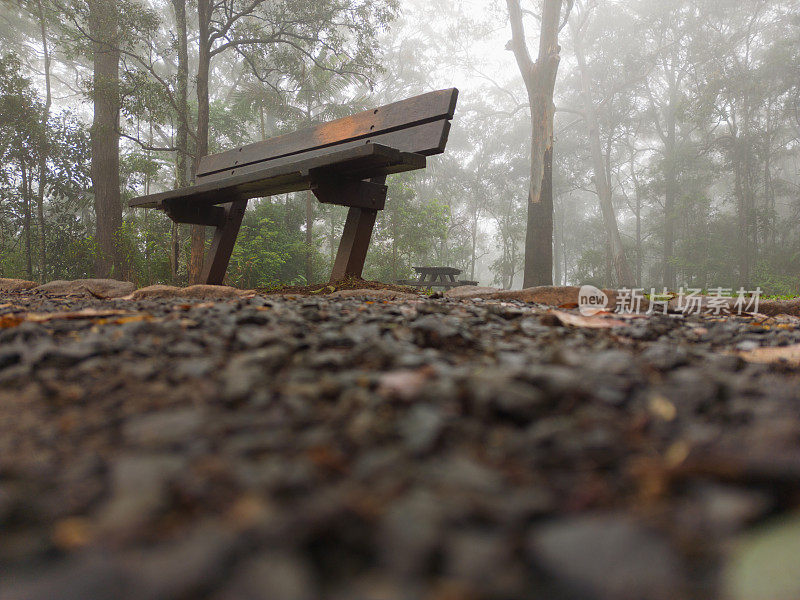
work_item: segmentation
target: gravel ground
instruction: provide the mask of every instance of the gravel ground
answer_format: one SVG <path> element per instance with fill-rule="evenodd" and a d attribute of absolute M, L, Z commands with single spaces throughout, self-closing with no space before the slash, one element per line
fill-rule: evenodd
<path fill-rule="evenodd" d="M 263 296 L 215 301 L 166 299 L 137 301 L 53 297 L 31 292 L 0 294 L 0 599 L 213 599 L 472 600 L 493 599 L 800 599 L 800 368 L 794 360 L 756 364 L 743 359 L 759 348 L 800 344 L 800 320 L 793 317 L 650 316 L 600 327 L 598 318 L 581 323 L 534 304 L 467 299 L 369 300 L 362 298 Z"/>

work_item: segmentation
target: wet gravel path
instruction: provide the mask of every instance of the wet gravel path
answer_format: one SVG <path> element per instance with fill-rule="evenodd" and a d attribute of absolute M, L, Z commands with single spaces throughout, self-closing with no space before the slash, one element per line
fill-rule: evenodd
<path fill-rule="evenodd" d="M 750 583 L 736 562 L 748 559 L 747 540 L 766 528 L 790 528 L 800 506 L 800 368 L 781 363 L 751 365 L 736 352 L 800 343 L 798 318 L 767 319 L 652 316 L 605 329 L 565 326 L 543 306 L 473 300 L 367 301 L 359 298 L 261 297 L 224 301 L 180 300 L 116 301 L 11 293 L 0 296 L 0 598 L 7 599 L 423 599 L 630 598 L 745 598 Z M 776 561 L 792 550 L 770 541 Z"/>

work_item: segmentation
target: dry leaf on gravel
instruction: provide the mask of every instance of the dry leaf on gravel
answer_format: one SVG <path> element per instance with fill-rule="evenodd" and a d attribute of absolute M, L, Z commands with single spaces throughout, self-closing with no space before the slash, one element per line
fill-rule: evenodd
<path fill-rule="evenodd" d="M 616 319 L 598 316 L 584 316 L 556 310 L 552 310 L 547 313 L 554 316 L 564 325 L 568 325 L 578 327 L 604 329 L 628 325 L 623 321 Z"/>
<path fill-rule="evenodd" d="M 139 314 L 129 311 L 106 309 L 94 309 L 89 308 L 78 311 L 45 313 L 20 313 L 0 316 L 0 328 L 14 327 L 24 322 L 43 322 L 62 319 L 98 319 L 116 316 L 129 316 Z"/>
<path fill-rule="evenodd" d="M 7 328 L 15 327 L 24 321 L 19 316 L 12 314 L 6 314 L 4 315 L 0 315 L 0 329 Z"/>
<path fill-rule="evenodd" d="M 738 353 L 740 357 L 749 362 L 765 364 L 784 362 L 793 366 L 800 366 L 800 344 L 777 347 L 762 347 L 747 351 L 741 351 Z"/>

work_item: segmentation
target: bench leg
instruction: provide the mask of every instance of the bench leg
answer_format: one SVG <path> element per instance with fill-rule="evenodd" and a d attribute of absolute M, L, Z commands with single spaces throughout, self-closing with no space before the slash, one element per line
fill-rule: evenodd
<path fill-rule="evenodd" d="M 361 277 L 378 210 L 370 208 L 350 207 L 349 209 L 330 279 L 331 283 L 349 277 Z M 367 182 L 381 185 L 385 184 L 386 176 L 370 178 Z M 381 192 L 385 200 L 386 191 L 384 187 Z M 382 201 L 379 208 L 383 208 Z"/>
<path fill-rule="evenodd" d="M 248 200 L 237 200 L 225 205 L 225 217 L 223 223 L 216 227 L 215 234 L 204 263 L 201 281 L 207 284 L 216 285 L 222 284 L 242 221 Z"/>
<path fill-rule="evenodd" d="M 337 281 L 349 276 L 358 277 L 362 275 L 363 268 L 377 214 L 377 210 L 350 207 L 348 211 L 347 217 L 331 275 L 330 281 Z"/>

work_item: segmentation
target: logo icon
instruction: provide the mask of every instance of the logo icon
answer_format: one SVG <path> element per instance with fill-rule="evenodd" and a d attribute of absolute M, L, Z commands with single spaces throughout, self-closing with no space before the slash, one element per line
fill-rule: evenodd
<path fill-rule="evenodd" d="M 607 310 L 609 302 L 607 295 L 601 290 L 591 285 L 584 285 L 579 289 L 578 307 L 581 314 L 585 316 L 592 316 Z"/>

